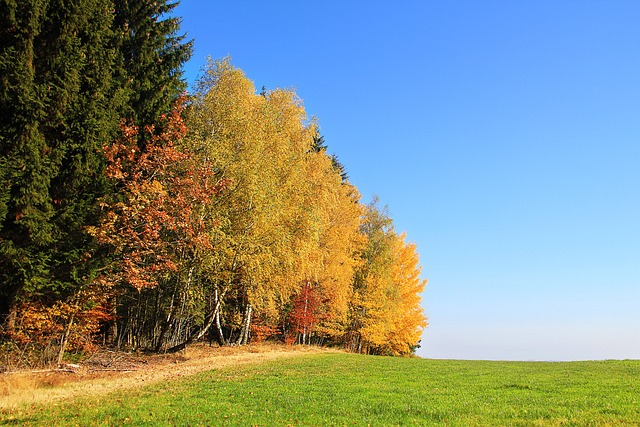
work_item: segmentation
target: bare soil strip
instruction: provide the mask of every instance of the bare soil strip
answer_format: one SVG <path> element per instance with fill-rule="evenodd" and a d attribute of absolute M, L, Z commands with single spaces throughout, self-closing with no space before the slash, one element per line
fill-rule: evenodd
<path fill-rule="evenodd" d="M 340 351 L 325 348 L 301 346 L 291 347 L 268 345 L 217 348 L 201 345 L 193 346 L 178 354 L 172 355 L 139 356 L 123 353 L 103 353 L 93 356 L 80 366 L 61 370 L 6 373 L 0 375 L 0 413 L 9 413 L 26 405 L 53 404 L 83 396 L 98 395 L 116 391 L 123 391 L 141 387 L 161 381 L 177 379 L 205 371 L 240 365 L 261 363 L 272 360 L 308 354 L 332 352 Z"/>

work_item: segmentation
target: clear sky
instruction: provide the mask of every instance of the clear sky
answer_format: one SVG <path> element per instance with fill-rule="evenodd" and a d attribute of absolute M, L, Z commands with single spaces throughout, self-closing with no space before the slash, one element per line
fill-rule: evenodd
<path fill-rule="evenodd" d="M 330 151 L 336 153 L 367 203 L 375 193 L 389 208 L 397 229 L 419 245 L 424 278 L 430 280 L 422 299 L 430 322 L 418 354 L 432 358 L 537 360 L 566 360 L 640 357 L 640 2 L 634 0 L 402 1 L 233 1 L 183 0 L 176 13 L 183 17 L 182 30 L 195 40 L 195 55 L 185 69 L 187 79 L 193 83 L 207 56 L 218 58 L 229 55 L 257 86 L 296 88 L 310 115 L 317 116 Z"/>

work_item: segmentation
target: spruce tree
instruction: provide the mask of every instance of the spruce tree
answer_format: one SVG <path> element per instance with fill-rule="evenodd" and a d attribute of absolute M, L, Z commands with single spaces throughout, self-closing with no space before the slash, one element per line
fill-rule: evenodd
<path fill-rule="evenodd" d="M 335 154 L 331 154 L 330 156 L 334 170 L 339 174 L 341 178 L 343 183 L 346 183 L 348 179 L 348 174 L 345 167 L 344 167 Z M 316 132 L 313 136 L 311 147 L 312 152 L 326 152 L 327 148 L 324 138 L 324 136 Z"/>
<path fill-rule="evenodd" d="M 47 199 L 48 182 L 51 167 L 47 159 L 40 156 L 44 148 L 44 137 L 37 125 L 38 117 L 43 116 L 44 106 L 35 84 L 34 53 L 34 39 L 40 28 L 47 6 L 41 1 L 23 2 L 19 4 L 2 1 L 0 5 L 0 107 L 0 211 L 2 221 L 0 228 L 0 316 L 9 316 L 17 293 L 24 285 L 28 278 L 41 274 L 44 269 L 45 261 L 42 256 L 34 256 L 35 248 L 45 246 L 50 240 L 46 226 L 51 214 L 51 206 Z"/>
<path fill-rule="evenodd" d="M 182 43 L 183 37 L 176 35 L 181 20 L 173 17 L 161 20 L 177 6 L 160 1 L 90 0 L 0 0 L 0 326 L 10 327 L 17 301 L 39 301 L 46 304 L 68 299 L 91 280 L 104 257 L 99 256 L 94 241 L 84 230 L 98 221 L 97 200 L 111 190 L 104 178 L 104 145 L 114 140 L 120 119 L 129 118 L 139 125 L 152 125 L 162 113 L 168 112 L 175 96 L 184 88 L 180 68 L 190 55 L 191 43 Z"/>
<path fill-rule="evenodd" d="M 129 103 L 124 115 L 140 127 L 157 123 L 159 115 L 170 111 L 177 96 L 187 87 L 182 78 L 181 67 L 192 55 L 193 41 L 185 42 L 185 36 L 178 34 L 181 19 L 171 14 L 180 2 L 172 2 L 152 0 L 114 0 L 116 13 L 114 23 L 121 39 L 121 59 L 124 71 L 120 76 L 123 86 L 128 89 Z"/>
<path fill-rule="evenodd" d="M 115 133 L 122 98 L 118 94 L 111 75 L 116 53 L 113 44 L 111 0 L 24 0 L 19 2 L 1 0 L 0 8 L 0 167 L 0 314 L 6 318 L 10 315 L 17 298 L 63 298 L 90 274 L 87 268 L 88 241 L 82 229 L 94 214 L 94 200 L 103 191 L 101 146 Z"/>

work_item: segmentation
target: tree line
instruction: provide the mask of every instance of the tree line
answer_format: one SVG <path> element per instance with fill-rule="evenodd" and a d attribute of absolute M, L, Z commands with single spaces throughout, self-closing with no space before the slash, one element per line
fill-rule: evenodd
<path fill-rule="evenodd" d="M 416 247 L 393 228 L 393 221 L 377 200 L 363 205 L 341 162 L 329 153 L 316 121 L 308 118 L 301 101 L 292 90 L 256 90 L 252 82 L 227 59 L 209 61 L 193 91 L 187 95 L 180 68 L 190 57 L 193 43 L 179 33 L 180 19 L 172 15 L 177 3 L 146 0 L 26 0 L 19 2 L 0 0 L 0 345 L 7 364 L 60 363 L 66 352 L 82 354 L 101 346 L 161 352 L 178 350 L 203 338 L 222 345 L 239 345 L 264 340 L 339 346 L 361 353 L 398 355 L 414 352 L 426 322 L 418 296 L 424 288 Z"/>

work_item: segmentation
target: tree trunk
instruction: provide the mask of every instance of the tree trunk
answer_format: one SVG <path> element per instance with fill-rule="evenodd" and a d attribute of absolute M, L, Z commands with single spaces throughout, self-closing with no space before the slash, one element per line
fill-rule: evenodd
<path fill-rule="evenodd" d="M 163 323 L 158 339 L 155 345 L 155 351 L 157 354 L 161 350 L 164 343 L 164 338 L 168 330 L 171 326 L 173 320 L 175 309 L 175 299 L 176 291 L 175 289 L 172 295 L 169 312 L 165 323 Z"/>
<path fill-rule="evenodd" d="M 7 316 L 4 324 L 6 333 L 7 332 L 14 332 L 15 328 L 15 324 L 17 317 L 17 310 L 15 306 L 16 305 L 12 305 Z"/>
<path fill-rule="evenodd" d="M 216 318 L 216 316 L 219 311 L 220 304 L 217 303 L 213 313 L 211 313 L 202 328 L 197 332 L 191 335 L 183 342 L 168 349 L 167 350 L 168 353 L 173 353 L 184 349 L 188 345 L 192 343 L 201 339 L 209 330 L 214 323 Z"/>
<path fill-rule="evenodd" d="M 113 319 L 109 322 L 107 331 L 108 333 L 106 340 L 107 344 L 111 346 L 117 346 L 119 332 L 118 328 L 117 315 L 117 305 L 118 303 L 116 294 L 112 298 L 112 305 L 111 312 L 112 310 Z"/>
<path fill-rule="evenodd" d="M 197 332 L 191 335 L 183 342 L 168 349 L 167 352 L 171 353 L 179 351 L 183 349 L 190 344 L 201 339 L 210 329 L 212 325 L 216 324 L 221 341 L 224 342 L 224 337 L 221 330 L 219 312 L 220 314 L 221 301 L 226 292 L 223 292 L 220 296 L 217 289 L 215 291 L 215 305 L 213 310 L 207 318 L 202 328 Z"/>
<path fill-rule="evenodd" d="M 0 328 L 3 328 L 7 332 L 13 332 L 15 328 L 15 321 L 17 317 L 16 302 L 16 298 L 21 288 L 21 286 L 9 283 L 4 283 L 3 286 L 7 289 L 0 289 Z"/>
<path fill-rule="evenodd" d="M 308 317 L 307 313 L 308 307 L 308 297 L 306 293 L 305 294 L 304 317 L 304 321 L 302 339 L 302 344 L 304 345 L 306 344 L 307 332 L 307 321 Z"/>
<path fill-rule="evenodd" d="M 249 331 L 252 313 L 252 306 L 248 303 L 246 308 L 242 326 L 241 329 L 240 335 L 237 341 L 236 345 L 243 345 L 248 343 L 249 337 Z"/>
<path fill-rule="evenodd" d="M 220 316 L 220 311 L 219 308 L 216 312 L 215 319 L 216 333 L 217 331 L 218 341 L 220 346 L 226 346 L 227 342 L 225 338 L 221 327 Z M 215 295 L 216 305 L 220 306 L 221 302 L 221 297 L 219 296 L 218 289 L 215 290 Z"/>
<path fill-rule="evenodd" d="M 77 309 L 71 315 L 63 333 L 60 344 L 60 348 L 57 359 L 57 365 L 60 366 L 63 361 L 63 357 L 67 346 L 68 340 L 73 323 Z"/>

